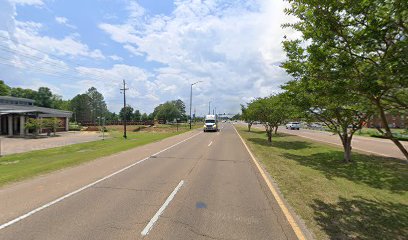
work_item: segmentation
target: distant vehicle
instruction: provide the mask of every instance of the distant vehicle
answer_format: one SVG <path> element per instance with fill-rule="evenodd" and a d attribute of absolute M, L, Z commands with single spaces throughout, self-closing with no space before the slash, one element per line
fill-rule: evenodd
<path fill-rule="evenodd" d="M 206 115 L 205 120 L 205 124 L 203 128 L 204 133 L 205 132 L 210 131 L 218 131 L 218 123 L 217 116 L 215 115 Z"/>
<path fill-rule="evenodd" d="M 300 129 L 300 123 L 298 122 L 290 122 L 286 124 L 286 129 L 295 130 L 295 129 L 298 130 Z"/>
<path fill-rule="evenodd" d="M 319 123 L 313 123 L 309 125 L 311 126 L 309 127 L 314 128 L 322 128 L 323 126 Z"/>

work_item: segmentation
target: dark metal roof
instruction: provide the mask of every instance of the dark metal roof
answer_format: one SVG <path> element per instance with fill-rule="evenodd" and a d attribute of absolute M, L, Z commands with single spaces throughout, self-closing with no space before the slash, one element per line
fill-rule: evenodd
<path fill-rule="evenodd" d="M 17 101 L 28 102 L 33 103 L 36 101 L 34 100 L 25 98 L 21 98 L 9 96 L 0 96 L 0 99 L 12 101 Z"/>
<path fill-rule="evenodd" d="M 67 111 L 49 108 L 40 107 L 29 105 L 19 105 L 1 104 L 0 107 L 0 115 L 16 113 L 14 114 L 29 113 L 38 113 L 40 116 L 43 115 L 46 117 L 69 117 L 73 116 L 71 111 Z"/>

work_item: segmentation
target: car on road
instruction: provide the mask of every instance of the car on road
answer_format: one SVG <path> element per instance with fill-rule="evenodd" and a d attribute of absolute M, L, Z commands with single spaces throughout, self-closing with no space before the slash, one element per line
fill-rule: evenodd
<path fill-rule="evenodd" d="M 300 123 L 298 122 L 290 122 L 286 124 L 286 129 L 295 130 L 299 130 L 300 128 Z"/>

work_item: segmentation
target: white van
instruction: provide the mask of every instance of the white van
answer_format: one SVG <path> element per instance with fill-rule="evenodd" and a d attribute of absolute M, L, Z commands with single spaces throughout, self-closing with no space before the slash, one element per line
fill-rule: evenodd
<path fill-rule="evenodd" d="M 300 128 L 300 123 L 298 122 L 290 122 L 286 124 L 286 129 L 288 129 L 295 130 L 293 129 L 299 130 Z"/>
<path fill-rule="evenodd" d="M 205 132 L 210 131 L 218 131 L 218 123 L 217 116 L 215 115 L 206 115 L 205 120 L 205 124 L 203 128 L 204 133 Z"/>

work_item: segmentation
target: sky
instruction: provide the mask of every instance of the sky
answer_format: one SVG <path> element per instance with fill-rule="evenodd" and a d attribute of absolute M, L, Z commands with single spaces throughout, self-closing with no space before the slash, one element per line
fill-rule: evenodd
<path fill-rule="evenodd" d="M 37 89 L 42 86 L 48 87 L 64 99 L 70 99 L 94 86 L 103 94 L 110 110 L 117 113 L 123 105 L 123 99 L 120 90 L 125 79 L 127 83 L 127 101 L 133 108 L 149 113 L 159 104 L 169 100 L 182 99 L 189 109 L 190 84 L 197 82 L 193 87 L 193 101 L 192 108 L 199 116 L 208 113 L 208 105 L 211 100 L 211 108 L 217 108 L 217 113 L 240 113 L 240 105 L 248 102 L 257 97 L 264 97 L 280 91 L 280 85 L 289 80 L 289 76 L 279 66 L 285 58 L 281 43 L 285 36 L 294 36 L 290 29 L 282 29 L 281 25 L 294 20 L 284 13 L 285 3 L 281 0 L 88 0 L 0 0 L 0 78 L 10 86 Z"/>

